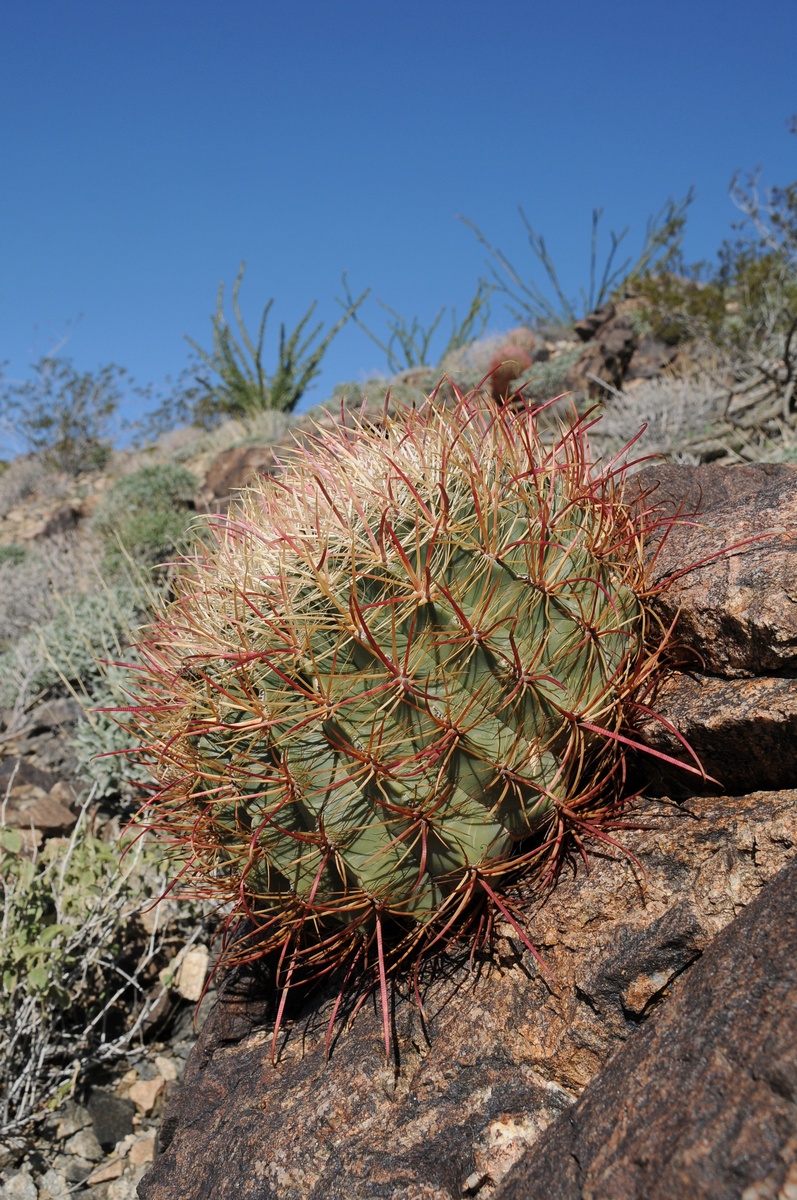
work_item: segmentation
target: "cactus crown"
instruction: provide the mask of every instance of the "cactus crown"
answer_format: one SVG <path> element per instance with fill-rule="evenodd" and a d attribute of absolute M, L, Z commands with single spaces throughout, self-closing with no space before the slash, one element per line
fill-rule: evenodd
<path fill-rule="evenodd" d="M 530 866 L 555 870 L 568 836 L 596 829 L 616 814 L 625 738 L 635 698 L 656 667 L 657 651 L 650 648 L 642 547 L 645 519 L 622 499 L 623 472 L 591 465 L 584 419 L 563 428 L 553 443 L 543 442 L 531 408 L 501 408 L 479 394 L 459 398 L 451 409 L 432 401 L 370 427 L 363 423 L 322 434 L 289 455 L 280 476 L 249 489 L 232 515 L 215 523 L 215 544 L 182 570 L 174 598 L 145 637 L 136 718 L 158 787 L 148 807 L 149 820 L 188 853 L 188 874 L 247 923 L 251 956 L 278 950 L 281 984 L 359 962 L 383 984 L 390 966 L 464 930 L 482 943 L 500 911 L 533 952 L 505 889 Z"/>

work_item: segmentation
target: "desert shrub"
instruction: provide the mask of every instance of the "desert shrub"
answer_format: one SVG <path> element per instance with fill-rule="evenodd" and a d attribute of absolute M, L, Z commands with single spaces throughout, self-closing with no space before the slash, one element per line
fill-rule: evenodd
<path fill-rule="evenodd" d="M 49 621 L 60 608 L 60 597 L 85 587 L 96 566 L 97 543 L 70 535 L 61 535 L 37 542 L 29 547 L 12 546 L 0 548 L 0 648 L 23 637 L 35 626 Z"/>
<path fill-rule="evenodd" d="M 103 674 L 102 660 L 117 660 L 129 644 L 132 629 L 139 624 L 147 605 L 147 597 L 129 581 L 114 583 L 97 592 L 74 593 L 58 598 L 54 616 L 28 633 L 0 655 L 0 708 L 23 708 L 36 697 L 79 694 L 90 700 L 92 691 Z"/>
<path fill-rule="evenodd" d="M 274 302 L 271 298 L 264 307 L 256 336 L 252 337 L 243 319 L 238 300 L 245 264 L 242 263 L 232 291 L 232 307 L 238 333 L 233 332 L 224 310 L 224 283 L 219 286 L 216 312 L 212 317 L 212 347 L 207 351 L 191 338 L 187 339 L 194 353 L 194 360 L 178 382 L 175 393 L 152 414 L 153 427 L 161 430 L 187 420 L 209 429 L 229 418 L 246 418 L 269 408 L 286 413 L 292 411 L 320 371 L 320 363 L 330 343 L 366 297 L 366 292 L 348 307 L 343 315 L 318 342 L 323 326 L 318 324 L 308 332 L 307 328 L 316 306 L 314 302 L 290 335 L 281 324 L 274 371 L 268 372 L 264 358 L 264 343 L 267 320 Z"/>
<path fill-rule="evenodd" d="M 759 193 L 757 176 L 742 185 L 736 178 L 731 184 L 731 195 L 744 218 L 736 227 L 741 236 L 720 246 L 716 264 L 701 263 L 687 266 L 677 257 L 674 271 L 650 273 L 640 281 L 640 291 L 649 300 L 647 314 L 654 332 L 670 342 L 695 341 L 716 349 L 740 376 L 751 374 L 768 384 L 783 400 L 783 414 L 795 411 L 797 378 L 797 183 Z"/>
<path fill-rule="evenodd" d="M 116 481 L 108 492 L 92 523 L 94 528 L 104 540 L 106 549 L 106 563 L 111 570 L 118 569 L 126 558 L 144 567 L 154 566 L 173 556 L 185 547 L 192 516 L 193 498 L 199 485 L 196 477 L 184 467 L 173 463 L 145 467 Z"/>
<path fill-rule="evenodd" d="M 565 378 L 569 369 L 578 359 L 582 352 L 583 346 L 575 346 L 544 362 L 536 363 L 513 383 L 515 390 L 522 389 L 525 395 L 534 400 L 543 401 L 561 395 L 565 390 Z"/>
<path fill-rule="evenodd" d="M 26 560 L 27 556 L 27 551 L 25 547 L 17 544 L 0 545 L 0 567 L 5 566 L 18 566 Z"/>
<path fill-rule="evenodd" d="M 0 517 L 4 517 L 25 500 L 36 494 L 44 500 L 59 499 L 67 493 L 67 479 L 62 473 L 54 471 L 40 455 L 32 454 L 18 457 L 11 462 L 0 477 Z"/>
<path fill-rule="evenodd" d="M 442 350 L 432 356 L 431 347 L 434 337 L 447 310 L 444 305 L 427 327 L 415 315 L 411 322 L 380 300 L 376 301 L 387 315 L 388 337 L 386 343 L 368 327 L 356 313 L 367 293 L 355 302 L 353 298 L 344 272 L 342 279 L 346 299 L 338 302 L 368 337 L 385 355 L 389 370 L 394 374 L 422 367 L 439 367 L 448 356 L 473 342 L 484 333 L 490 314 L 489 298 L 496 287 L 480 279 L 464 319 L 458 323 L 455 308 L 451 313 L 451 333 Z"/>
<path fill-rule="evenodd" d="M 631 449 L 631 458 L 637 458 L 643 455 L 662 455 L 679 462 L 696 463 L 700 461 L 700 454 L 690 448 L 702 439 L 709 439 L 720 421 L 727 399 L 727 389 L 721 388 L 711 374 L 697 374 L 686 378 L 664 375 L 639 382 L 624 393 L 611 396 L 606 403 L 600 423 L 591 430 L 591 441 L 604 455 L 611 455 L 619 450 L 642 429 L 642 434 Z"/>
<path fill-rule="evenodd" d="M 616 254 L 630 230 L 610 231 L 610 243 L 602 269 L 598 275 L 597 245 L 602 209 L 593 209 L 587 287 L 581 289 L 580 302 L 575 302 L 566 294 L 543 236 L 534 229 L 521 206 L 519 210 L 533 257 L 542 268 L 545 280 L 541 287 L 533 277 L 524 277 L 504 253 L 490 242 L 476 225 L 465 217 L 461 218 L 475 234 L 488 253 L 494 289 L 506 297 L 507 307 L 517 321 L 537 328 L 547 325 L 553 330 L 569 329 L 580 316 L 600 306 L 612 297 L 621 293 L 645 275 L 666 269 L 679 253 L 687 211 L 695 196 L 691 188 L 683 200 L 669 199 L 658 213 L 649 218 L 641 250 L 637 258 L 628 258 L 616 265 Z"/>
<path fill-rule="evenodd" d="M 131 847 L 119 864 L 119 851 L 90 833 L 86 803 L 70 839 L 50 839 L 33 859 L 25 855 L 21 833 L 0 824 L 0 886 L 3 896 L 0 928 L 0 1136 L 22 1132 L 35 1118 L 43 1116 L 97 1064 L 122 1056 L 141 1035 L 142 1026 L 158 999 L 158 989 L 145 982 L 168 962 L 163 920 L 157 921 L 149 935 L 135 916 L 163 892 L 164 880 L 158 856 L 142 841 Z M 181 926 L 184 941 L 199 920 L 196 907 Z"/>
<path fill-rule="evenodd" d="M 90 689 L 81 697 L 83 709 L 82 717 L 70 744 L 77 761 L 80 778 L 91 786 L 98 802 L 119 797 L 131 802 L 141 794 L 136 785 L 144 782 L 143 768 L 128 753 L 139 742 L 129 726 L 129 718 L 123 710 L 130 700 L 124 686 L 130 682 L 124 678 L 120 669 L 110 664 L 104 666 L 101 674 L 92 681 Z M 136 656 L 128 655 L 128 660 Z"/>
<path fill-rule="evenodd" d="M 110 363 L 92 372 L 79 372 L 69 358 L 57 355 L 45 355 L 32 365 L 30 378 L 23 381 L 4 382 L 0 388 L 0 416 L 30 450 L 39 454 L 49 466 L 73 475 L 105 466 L 111 453 L 110 438 L 113 420 L 126 391 L 148 396 L 148 389 L 138 388 L 131 382 L 125 369 Z"/>

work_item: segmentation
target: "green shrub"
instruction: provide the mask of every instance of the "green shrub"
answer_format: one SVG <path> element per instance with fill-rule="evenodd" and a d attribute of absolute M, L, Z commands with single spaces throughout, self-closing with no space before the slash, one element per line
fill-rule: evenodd
<path fill-rule="evenodd" d="M 135 785 L 143 782 L 144 773 L 140 765 L 127 754 L 137 745 L 138 739 L 129 726 L 129 718 L 120 710 L 130 702 L 123 686 L 129 681 L 123 680 L 121 669 L 106 664 L 100 677 L 93 681 L 89 694 L 85 697 L 83 716 L 71 741 L 71 747 L 77 760 L 80 778 L 92 785 L 97 800 L 106 800 L 120 796 L 129 800 L 140 794 L 135 791 Z"/>
<path fill-rule="evenodd" d="M 159 997 L 145 981 L 169 962 L 162 930 L 147 936 L 135 916 L 163 892 L 164 880 L 158 856 L 141 841 L 131 848 L 119 864 L 118 850 L 89 833 L 85 806 L 70 839 L 49 839 L 35 859 L 25 855 L 20 832 L 0 825 L 0 886 L 3 896 L 0 931 L 0 1137 L 23 1131 L 35 1118 L 45 1115 L 97 1063 L 123 1055 L 140 1033 L 141 1025 Z M 197 911 L 195 907 L 184 929 L 197 926 Z"/>
<path fill-rule="evenodd" d="M 30 450 L 41 454 L 47 464 L 73 475 L 105 466 L 112 451 L 109 440 L 112 422 L 126 391 L 146 397 L 150 392 L 129 382 L 126 370 L 113 364 L 100 367 L 96 372 L 79 372 L 68 357 L 46 354 L 31 366 L 31 378 L 25 381 L 3 383 L 0 387 L 0 415 Z"/>
<path fill-rule="evenodd" d="M 162 414 L 173 421 L 181 417 L 210 428 L 227 418 L 245 418 L 266 409 L 290 413 L 320 371 L 320 363 L 331 341 L 364 300 L 367 292 L 349 305 L 343 315 L 317 345 L 313 345 L 324 327 L 320 323 L 308 333 L 304 332 L 315 309 L 315 301 L 291 334 L 286 336 L 285 324 L 280 326 L 276 366 L 271 374 L 266 369 L 263 350 L 266 324 L 274 299 L 269 300 L 263 310 L 257 336 L 253 339 L 245 325 L 238 301 L 245 266 L 242 262 L 232 293 L 232 306 L 239 333 L 238 339 L 228 323 L 224 310 L 224 284 L 219 287 L 216 312 L 212 319 L 212 350 L 206 351 L 191 339 L 187 339 L 197 358 L 187 373 L 192 379 L 178 396 L 162 406 Z"/>
<path fill-rule="evenodd" d="M 14 543 L 0 546 L 0 565 L 8 564 L 16 566 L 24 562 L 27 556 L 27 551 L 25 547 Z"/>
<path fill-rule="evenodd" d="M 117 660 L 130 643 L 131 631 L 141 620 L 148 603 L 143 593 L 128 582 L 113 585 L 100 592 L 75 593 L 61 599 L 57 615 L 23 637 L 13 646 L 0 655 L 0 707 L 23 707 L 38 695 L 67 695 L 76 692 L 90 699 L 92 690 L 104 676 L 100 659 Z"/>
<path fill-rule="evenodd" d="M 517 389 L 522 388 L 529 398 L 536 401 L 543 401 L 561 395 L 565 390 L 565 378 L 569 369 L 579 358 L 582 352 L 583 346 L 576 346 L 563 352 L 548 361 L 536 363 L 516 380 L 513 386 Z"/>
<path fill-rule="evenodd" d="M 107 567 L 117 571 L 127 558 L 142 567 L 152 567 L 175 555 L 185 548 L 192 519 L 193 499 L 200 483 L 187 468 L 174 464 L 148 466 L 120 479 L 111 487 L 93 520 L 93 526 L 105 542 Z"/>

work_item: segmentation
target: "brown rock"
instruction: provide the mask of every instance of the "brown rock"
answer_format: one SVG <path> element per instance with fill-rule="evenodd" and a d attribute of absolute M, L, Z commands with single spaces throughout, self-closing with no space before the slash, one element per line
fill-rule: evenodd
<path fill-rule="evenodd" d="M 661 340 L 650 336 L 643 336 L 639 340 L 631 356 L 623 377 L 623 383 L 627 384 L 632 380 L 652 378 L 660 374 L 663 369 L 673 363 L 677 357 L 677 349 Z"/>
<path fill-rule="evenodd" d="M 102 1165 L 91 1174 L 86 1181 L 87 1186 L 92 1187 L 98 1184 L 119 1178 L 123 1174 L 124 1168 L 124 1161 L 120 1158 L 116 1158 L 107 1163 Z"/>
<path fill-rule="evenodd" d="M 350 1029 L 338 1031 L 330 1063 L 325 1062 L 324 1039 L 334 994 L 295 1005 L 274 1067 L 269 1058 L 275 999 L 265 976 L 231 975 L 188 1063 L 185 1086 L 172 1101 L 160 1132 L 162 1153 L 138 1187 L 142 1200 L 192 1199 L 211 1194 L 221 1200 L 246 1195 L 271 1200 L 343 1200 L 430 1195 L 460 1198 L 466 1185 L 487 1200 L 504 1171 L 575 1098 L 625 1041 L 654 1013 L 715 937 L 793 855 L 797 837 L 797 791 L 760 793 L 741 798 L 696 797 L 681 809 L 657 800 L 639 806 L 636 817 L 645 828 L 616 834 L 644 866 L 644 875 L 610 847 L 594 855 L 590 871 L 565 876 L 546 902 L 533 907 L 529 926 L 550 972 L 545 979 L 515 938 L 500 937 L 494 955 L 474 973 L 453 953 L 434 964 L 422 979 L 425 1023 L 399 986 L 391 1000 L 397 1063 L 385 1065 L 379 1016 L 370 1003 L 361 1010 Z"/>
<path fill-rule="evenodd" d="M 684 736 L 698 756 L 706 772 L 728 792 L 743 793 L 755 788 L 782 788 L 797 785 L 797 683 L 793 677 L 765 677 L 729 680 L 700 674 L 678 672 L 667 678 L 656 696 L 655 710 Z M 640 731 L 645 743 L 662 753 L 681 759 L 685 757 L 680 743 L 662 722 L 651 718 L 642 723 Z M 686 782 L 681 771 L 663 771 L 659 777 L 665 790 L 675 785 L 683 788 Z M 698 782 L 690 776 L 688 786 L 692 789 Z"/>
<path fill-rule="evenodd" d="M 575 334 L 588 344 L 577 361 L 568 371 L 565 382 L 568 389 L 598 398 L 605 398 L 606 390 L 597 380 L 601 380 L 611 388 L 621 390 L 625 382 L 653 377 L 675 361 L 678 350 L 659 339 L 636 332 L 635 317 L 644 307 L 644 300 L 639 297 L 628 297 L 615 303 L 608 304 L 588 315 L 574 326 Z"/>
<path fill-rule="evenodd" d="M 6 807 L 5 820 L 8 825 L 21 829 L 33 827 L 47 836 L 62 834 L 70 831 L 76 823 L 77 817 L 53 795 L 44 793 L 41 789 L 32 784 L 21 784 L 10 789 Z"/>
<path fill-rule="evenodd" d="M 4 793 L 13 778 L 13 786 L 24 784 L 33 784 L 45 792 L 49 792 L 57 782 L 57 778 L 48 772 L 42 770 L 25 759 L 18 757 L 8 757 L 0 760 L 0 787 Z"/>
<path fill-rule="evenodd" d="M 611 301 L 594 310 L 583 318 L 574 324 L 574 331 L 581 341 L 589 342 L 595 335 L 616 313 L 616 307 Z"/>
<path fill-rule="evenodd" d="M 797 688 L 793 676 L 797 655 L 797 467 L 787 464 L 683 467 L 669 464 L 641 471 L 634 479 L 647 504 L 659 504 L 663 512 L 680 513 L 684 519 L 661 544 L 654 536 L 648 549 L 653 582 L 672 581 L 655 603 L 664 623 L 677 618 L 676 637 L 685 669 L 666 678 L 653 703 L 654 709 L 683 735 L 698 754 L 706 771 L 728 791 L 740 793 L 763 787 L 789 787 L 797 782 Z M 697 786 L 695 779 L 648 760 L 648 786 L 681 795 Z M 644 720 L 639 728 L 644 741 L 658 752 L 687 760 L 676 737 L 658 720 Z"/>
<path fill-rule="evenodd" d="M 797 863 L 792 863 L 773 880 L 736 921 L 721 933 L 690 972 L 668 1006 L 617 1054 L 613 1061 L 587 1089 L 580 1101 L 541 1138 L 499 1188 L 500 1200 L 611 1198 L 615 1200 L 703 1200 L 759 1200 L 791 1197 L 797 1177 Z"/>
<path fill-rule="evenodd" d="M 130 1163 L 135 1166 L 139 1166 L 151 1163 L 155 1155 L 155 1148 L 156 1136 L 154 1132 L 137 1140 L 131 1145 L 128 1156 Z"/>
<path fill-rule="evenodd" d="M 165 1080 L 157 1075 L 151 1079 L 138 1081 L 131 1086 L 128 1093 L 129 1098 L 135 1105 L 138 1112 L 143 1115 L 147 1115 L 152 1112 L 159 1096 L 165 1085 Z"/>
<path fill-rule="evenodd" d="M 639 487 L 655 488 L 650 499 L 665 501 L 688 512 L 697 508 L 697 516 L 673 530 L 655 554 L 650 568 L 653 583 L 676 577 L 656 603 L 663 620 L 670 623 L 678 614 L 678 638 L 694 653 L 693 663 L 705 672 L 729 678 L 791 672 L 797 669 L 797 465 L 779 464 L 777 469 L 709 466 L 697 468 L 652 468 L 639 474 Z M 689 564 L 703 561 L 704 565 L 682 572 Z"/>
<path fill-rule="evenodd" d="M 208 506 L 227 500 L 235 490 L 245 487 L 259 474 L 269 474 L 273 469 L 276 461 L 273 447 L 266 445 L 258 446 L 240 446 L 221 451 L 211 463 L 202 486 L 202 499 Z"/>

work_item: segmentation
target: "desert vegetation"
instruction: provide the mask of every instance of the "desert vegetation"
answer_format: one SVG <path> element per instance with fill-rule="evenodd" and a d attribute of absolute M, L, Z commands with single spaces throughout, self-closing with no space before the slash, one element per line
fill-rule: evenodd
<path fill-rule="evenodd" d="M 534 270 L 512 262 L 473 226 L 489 261 L 465 317 L 439 312 L 430 324 L 402 316 L 365 291 L 354 297 L 344 276 L 340 318 L 328 331 L 312 323 L 313 305 L 291 333 L 281 326 L 271 355 L 266 341 L 273 301 L 266 303 L 256 333 L 248 331 L 239 308 L 242 267 L 232 288 L 230 319 L 221 287 L 207 345 L 191 343 L 191 363 L 169 396 L 157 398 L 113 363 L 82 373 L 60 352 L 40 358 L 24 383 L 0 382 L 0 416 L 25 451 L 0 467 L 0 882 L 4 894 L 0 930 L 0 1138 L 23 1147 L 68 1099 L 81 1096 L 104 1072 L 119 1075 L 164 1039 L 191 1001 L 176 986 L 176 961 L 193 944 L 211 946 L 220 913 L 163 895 L 175 870 L 171 848 L 127 826 L 148 795 L 126 712 L 128 664 L 136 665 L 138 636 L 158 597 L 171 594 L 174 561 L 203 536 L 203 514 L 213 509 L 203 485 L 223 452 L 283 444 L 339 417 L 341 402 L 378 416 L 387 395 L 414 402 L 438 386 L 441 405 L 461 391 L 482 387 L 503 403 L 516 391 L 537 404 L 571 393 L 538 414 L 543 434 L 569 404 L 582 415 L 598 404 L 604 416 L 591 432 L 596 455 L 611 456 L 642 430 L 634 453 L 661 453 L 675 462 L 797 461 L 797 183 L 763 190 L 757 177 L 731 185 L 740 226 L 712 263 L 685 263 L 681 241 L 691 197 L 668 203 L 649 225 L 638 253 L 618 261 L 627 234 L 612 232 L 605 262 L 599 263 L 600 212 L 593 215 L 590 259 L 580 302 L 566 296 L 545 243 L 523 212 Z M 340 384 L 323 403 L 297 416 L 331 340 L 350 321 L 385 354 L 384 377 Z M 150 415 L 124 450 L 117 447 L 122 405 L 132 390 L 151 401 Z M 625 339 L 617 368 L 600 330 L 612 328 Z M 488 326 L 511 322 L 509 331 L 487 333 Z"/>

